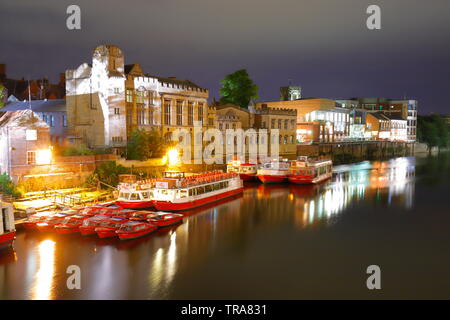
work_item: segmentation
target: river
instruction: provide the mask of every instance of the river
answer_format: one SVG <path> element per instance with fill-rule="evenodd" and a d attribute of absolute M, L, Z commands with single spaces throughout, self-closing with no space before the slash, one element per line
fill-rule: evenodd
<path fill-rule="evenodd" d="M 0 299 L 352 299 L 383 299 L 450 298 L 450 156 L 444 155 L 420 158 L 408 157 L 335 166 L 332 180 L 317 186 L 272 185 L 248 184 L 241 196 L 189 213 L 181 224 L 134 241 L 103 240 L 93 237 L 69 236 L 20 231 L 12 250 L 0 253 Z M 378 265 L 381 271 L 381 290 L 369 290 L 366 285 L 368 265 Z M 72 265 L 79 266 L 81 273 L 81 289 L 67 289 L 67 268 Z"/>

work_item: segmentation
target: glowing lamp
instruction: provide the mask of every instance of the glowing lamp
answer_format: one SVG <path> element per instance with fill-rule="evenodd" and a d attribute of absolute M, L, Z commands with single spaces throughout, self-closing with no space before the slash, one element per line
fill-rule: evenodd
<path fill-rule="evenodd" d="M 52 158 L 52 154 L 50 149 L 42 149 L 36 151 L 36 164 L 41 165 L 46 165 L 51 163 Z"/>

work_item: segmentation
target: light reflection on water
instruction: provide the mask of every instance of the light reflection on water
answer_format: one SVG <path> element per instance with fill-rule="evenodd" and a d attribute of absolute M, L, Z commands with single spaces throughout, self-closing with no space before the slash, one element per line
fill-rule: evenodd
<path fill-rule="evenodd" d="M 187 213 L 182 224 L 161 230 L 150 236 L 129 242 L 103 241 L 94 238 L 68 237 L 60 235 L 44 235 L 37 233 L 19 233 L 15 246 L 18 259 L 0 262 L 0 269 L 5 280 L 0 286 L 0 298 L 67 299 L 157 299 L 202 297 L 207 298 L 224 298 L 227 296 L 209 296 L 233 285 L 239 293 L 245 294 L 245 281 L 257 275 L 268 252 L 267 246 L 278 244 L 283 250 L 269 251 L 281 256 L 277 259 L 291 261 L 298 244 L 286 242 L 282 235 L 300 236 L 307 232 L 317 234 L 330 229 L 359 207 L 380 207 L 380 212 L 389 207 L 411 210 L 415 207 L 415 158 L 398 158 L 393 160 L 368 162 L 336 167 L 332 179 L 320 185 L 306 186 L 248 184 L 242 196 Z M 83 274 L 82 290 L 78 292 L 65 289 L 66 269 L 69 264 L 79 264 Z M 274 281 L 274 288 L 277 282 L 273 280 L 251 282 L 254 287 L 253 292 L 259 292 L 258 287 Z M 286 265 L 281 274 L 296 279 Z M 276 268 L 284 265 L 275 259 L 267 264 Z M 237 275 L 244 285 L 232 281 Z M 314 245 L 302 240 L 302 246 Z M 263 277 L 274 277 L 271 272 Z M 246 268 L 252 271 L 244 273 Z M 292 297 L 296 297 L 293 290 Z"/>

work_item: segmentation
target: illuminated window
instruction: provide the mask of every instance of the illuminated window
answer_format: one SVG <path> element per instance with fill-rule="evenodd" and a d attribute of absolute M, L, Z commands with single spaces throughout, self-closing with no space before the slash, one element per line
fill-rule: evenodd
<path fill-rule="evenodd" d="M 188 125 L 192 126 L 193 124 L 193 102 L 188 102 Z"/>
<path fill-rule="evenodd" d="M 164 101 L 164 124 L 166 125 L 170 125 L 171 123 L 171 114 L 170 116 L 171 110 L 171 101 L 167 99 L 165 100 Z"/>
<path fill-rule="evenodd" d="M 136 103 L 138 103 L 143 104 L 144 102 L 145 91 L 137 91 L 136 94 Z"/>
<path fill-rule="evenodd" d="M 120 108 L 114 108 L 114 113 L 115 115 L 119 115 L 120 113 Z"/>
<path fill-rule="evenodd" d="M 30 165 L 36 164 L 36 152 L 34 151 L 27 151 L 27 164 Z"/>
<path fill-rule="evenodd" d="M 127 89 L 126 92 L 126 102 L 132 103 L 133 101 L 133 90 L 129 89 Z"/>
<path fill-rule="evenodd" d="M 183 101 L 179 100 L 177 100 L 176 110 L 177 118 L 176 116 L 177 121 L 177 125 L 181 126 L 182 124 L 182 105 Z"/>
<path fill-rule="evenodd" d="M 148 118 L 148 123 L 151 125 L 153 125 L 153 108 L 150 107 L 148 113 L 149 111 Z"/>
<path fill-rule="evenodd" d="M 198 103 L 198 121 L 203 121 L 203 103 Z"/>
<path fill-rule="evenodd" d="M 155 93 L 154 91 L 148 91 L 148 100 L 150 105 L 154 105 Z"/>
<path fill-rule="evenodd" d="M 65 115 L 62 116 L 63 120 L 63 126 L 66 127 L 67 127 L 67 116 Z"/>

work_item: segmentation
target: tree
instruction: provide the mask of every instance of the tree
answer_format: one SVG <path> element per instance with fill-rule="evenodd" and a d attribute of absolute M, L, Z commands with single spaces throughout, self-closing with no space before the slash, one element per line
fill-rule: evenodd
<path fill-rule="evenodd" d="M 100 164 L 96 169 L 92 175 L 88 178 L 88 182 L 93 183 L 98 180 L 108 185 L 115 187 L 119 184 L 119 174 L 125 174 L 129 173 L 129 169 L 128 169 L 121 165 L 117 165 L 115 161 L 108 161 Z"/>
<path fill-rule="evenodd" d="M 141 129 L 135 129 L 131 134 L 127 147 L 127 159 L 132 160 L 138 160 L 142 161 L 154 157 L 161 156 L 164 151 L 165 147 L 165 142 L 158 130 L 152 130 L 148 131 Z"/>
<path fill-rule="evenodd" d="M 6 98 L 6 89 L 0 82 L 0 108 L 2 108 L 4 106 Z"/>
<path fill-rule="evenodd" d="M 421 142 L 426 143 L 430 151 L 432 147 L 438 147 L 440 148 L 448 146 L 449 140 L 448 126 L 444 118 L 438 115 L 431 115 L 429 116 L 418 116 L 417 131 L 417 139 Z"/>
<path fill-rule="evenodd" d="M 259 89 L 257 85 L 253 83 L 245 69 L 241 69 L 231 74 L 229 74 L 221 81 L 222 87 L 220 91 L 221 96 L 220 101 L 223 105 L 228 103 L 233 104 L 240 106 L 247 109 L 249 104 L 252 99 L 258 99 L 258 91 Z"/>

